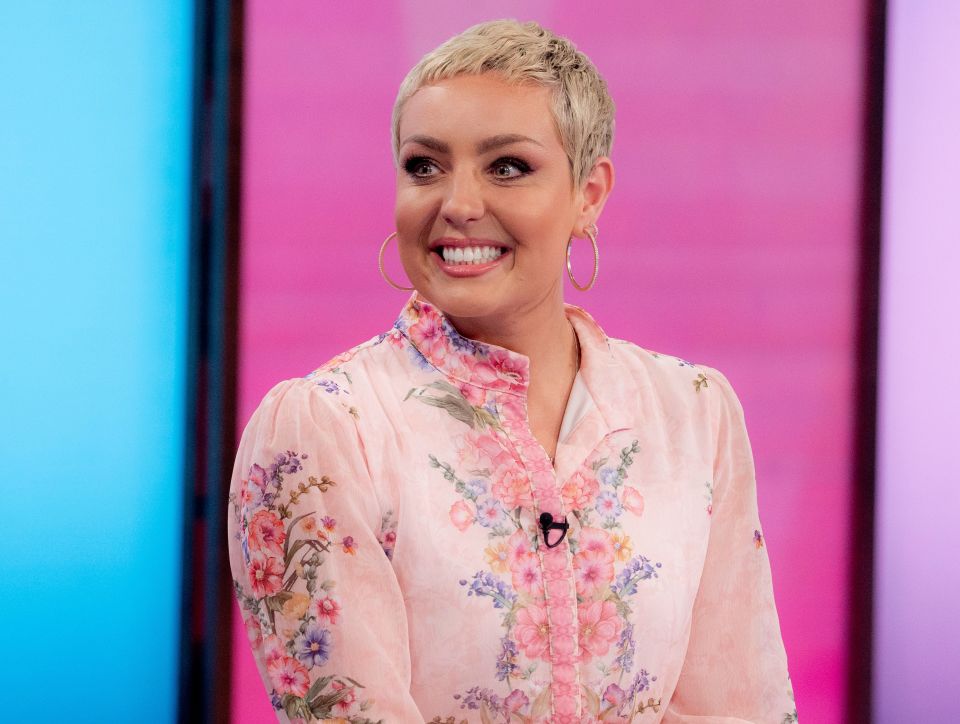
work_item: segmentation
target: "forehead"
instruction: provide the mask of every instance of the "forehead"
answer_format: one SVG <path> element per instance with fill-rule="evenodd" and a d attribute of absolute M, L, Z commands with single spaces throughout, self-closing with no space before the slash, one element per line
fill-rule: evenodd
<path fill-rule="evenodd" d="M 536 84 L 511 84 L 490 73 L 481 75 L 466 75 L 440 81 L 424 86 L 411 96 L 404 105 L 399 125 L 399 135 L 401 143 L 409 136 L 415 134 L 429 135 L 453 144 L 459 141 L 470 143 L 489 136 L 514 133 L 529 136 L 547 147 L 562 148 L 550 106 L 551 93 L 549 88 Z"/>

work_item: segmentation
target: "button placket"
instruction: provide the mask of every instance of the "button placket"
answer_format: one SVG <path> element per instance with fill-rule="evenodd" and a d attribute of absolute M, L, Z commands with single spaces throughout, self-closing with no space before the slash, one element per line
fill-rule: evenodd
<path fill-rule="evenodd" d="M 547 617 L 552 685 L 552 715 L 548 721 L 559 724 L 580 724 L 579 674 L 577 660 L 579 652 L 577 635 L 576 606 L 572 559 L 568 542 L 565 537 L 556 547 L 547 547 L 538 539 L 537 553 L 541 564 Z M 543 513 L 549 513 L 556 519 L 563 519 L 565 513 L 555 470 L 544 450 L 532 433 L 525 414 L 522 420 L 504 413 L 501 417 L 501 425 L 513 444 L 530 479 L 536 517 Z"/>

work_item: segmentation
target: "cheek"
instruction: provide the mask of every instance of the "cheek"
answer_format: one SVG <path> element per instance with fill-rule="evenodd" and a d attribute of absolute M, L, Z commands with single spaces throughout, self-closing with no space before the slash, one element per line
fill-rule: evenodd
<path fill-rule="evenodd" d="M 411 231 L 428 222 L 430 214 L 430 208 L 435 205 L 430 196 L 420 188 L 407 186 L 398 188 L 395 199 L 395 219 L 398 231 L 403 234 L 404 230 Z"/>

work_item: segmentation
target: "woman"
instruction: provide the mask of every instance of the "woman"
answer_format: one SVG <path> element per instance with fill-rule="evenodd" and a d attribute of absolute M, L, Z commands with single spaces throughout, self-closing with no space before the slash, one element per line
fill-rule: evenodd
<path fill-rule="evenodd" d="M 727 380 L 718 371 L 608 338 L 584 310 L 563 303 L 562 276 L 573 238 L 588 238 L 596 255 L 596 224 L 615 179 L 610 158 L 614 107 L 594 66 L 568 42 L 532 23 L 498 21 L 475 26 L 424 57 L 402 84 L 392 117 L 397 180 L 395 239 L 414 291 L 391 330 L 341 355 L 305 377 L 281 382 L 267 394 L 244 431 L 233 475 L 229 532 L 235 587 L 260 671 L 281 721 L 418 722 L 780 722 L 797 721 L 757 510 L 753 463 L 740 405 Z"/>

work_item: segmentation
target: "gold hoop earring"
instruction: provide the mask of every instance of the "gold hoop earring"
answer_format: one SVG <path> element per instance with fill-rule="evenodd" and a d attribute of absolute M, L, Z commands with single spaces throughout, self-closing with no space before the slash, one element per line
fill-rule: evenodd
<path fill-rule="evenodd" d="M 581 291 L 588 291 L 594 284 L 598 275 L 599 261 L 599 251 L 596 239 L 598 230 L 595 224 L 590 224 L 585 231 L 592 244 L 594 256 L 594 263 L 593 272 L 589 282 L 585 285 L 581 286 L 574 277 L 571 260 L 571 250 L 573 239 L 572 235 L 568 241 L 567 250 L 567 269 L 569 278 L 574 287 Z"/>
<path fill-rule="evenodd" d="M 382 244 L 379 252 L 378 261 L 379 270 L 381 275 L 386 282 L 396 289 L 403 291 L 412 291 L 415 287 L 404 287 L 397 284 L 391 280 L 385 271 L 383 264 L 383 258 L 384 252 L 390 240 L 397 236 L 398 232 L 395 231 L 386 238 Z"/>

